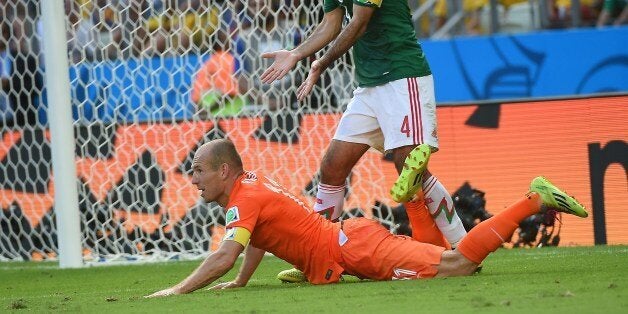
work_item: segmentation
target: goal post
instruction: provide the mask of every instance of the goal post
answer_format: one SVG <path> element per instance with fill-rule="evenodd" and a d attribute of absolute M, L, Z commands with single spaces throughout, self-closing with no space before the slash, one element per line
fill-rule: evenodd
<path fill-rule="evenodd" d="M 71 108 L 69 70 L 68 62 L 64 7 L 62 1 L 41 1 L 42 10 L 45 74 L 48 102 L 48 113 L 50 128 L 53 179 L 55 187 L 54 198 L 54 210 L 56 214 L 56 224 L 58 232 L 58 244 L 59 264 L 61 268 L 74 268 L 83 266 L 81 243 L 80 217 L 78 207 L 77 177 L 76 172 L 73 125 Z"/>

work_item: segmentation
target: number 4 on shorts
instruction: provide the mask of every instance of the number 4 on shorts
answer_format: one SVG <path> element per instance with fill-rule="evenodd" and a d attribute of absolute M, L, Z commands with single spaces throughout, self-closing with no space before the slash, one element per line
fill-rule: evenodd
<path fill-rule="evenodd" d="M 410 133 L 408 117 L 406 114 L 402 123 L 400 131 L 402 133 L 404 133 L 408 136 L 406 137 L 410 137 Z"/>

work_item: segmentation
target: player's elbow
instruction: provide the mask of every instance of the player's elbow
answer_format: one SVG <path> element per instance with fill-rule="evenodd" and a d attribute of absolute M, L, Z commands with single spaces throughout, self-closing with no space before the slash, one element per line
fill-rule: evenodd
<path fill-rule="evenodd" d="M 219 270 L 220 269 L 223 274 L 227 272 L 232 269 L 235 263 L 235 262 L 230 261 L 226 260 L 220 260 L 216 266 Z"/>
<path fill-rule="evenodd" d="M 338 21 L 334 21 L 327 23 L 326 24 L 326 29 L 327 33 L 332 34 L 333 39 L 334 39 L 339 35 L 342 30 L 342 20 Z"/>
<path fill-rule="evenodd" d="M 354 15 L 349 24 L 354 29 L 356 33 L 358 38 L 362 36 L 366 31 L 368 25 L 375 9 L 368 7 L 360 7 L 358 11 L 354 11 Z"/>
<path fill-rule="evenodd" d="M 342 24 L 344 17 L 344 11 L 338 8 L 324 15 L 323 19 L 319 25 L 319 27 L 323 34 L 328 34 L 330 35 L 328 39 L 329 42 L 336 38 L 340 33 L 342 29 Z"/>
<path fill-rule="evenodd" d="M 368 24 L 368 22 L 357 20 L 354 21 L 352 20 L 347 27 L 345 31 L 351 34 L 351 39 L 355 40 L 361 37 L 366 31 Z"/>

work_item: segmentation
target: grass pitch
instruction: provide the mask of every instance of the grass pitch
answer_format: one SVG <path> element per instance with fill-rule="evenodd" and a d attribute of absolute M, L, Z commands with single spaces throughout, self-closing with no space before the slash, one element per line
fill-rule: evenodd
<path fill-rule="evenodd" d="M 536 312 L 559 313 L 625 313 L 628 309 L 628 246 L 603 246 L 595 247 L 500 250 L 485 260 L 483 272 L 476 276 L 440 279 L 384 282 L 360 282 L 352 277 L 337 285 L 315 286 L 307 284 L 283 284 L 275 279 L 276 273 L 291 266 L 275 257 L 266 257 L 247 287 L 232 290 L 216 291 L 200 290 L 192 294 L 158 299 L 144 299 L 143 296 L 178 282 L 186 276 L 198 265 L 199 261 L 103 267 L 62 270 L 52 263 L 0 263 L 0 312 L 119 312 L 203 312 L 357 312 L 361 313 L 384 312 L 407 313 L 426 312 L 460 313 L 513 312 L 532 313 Z M 223 278 L 230 281 L 234 276 L 239 264 Z"/>

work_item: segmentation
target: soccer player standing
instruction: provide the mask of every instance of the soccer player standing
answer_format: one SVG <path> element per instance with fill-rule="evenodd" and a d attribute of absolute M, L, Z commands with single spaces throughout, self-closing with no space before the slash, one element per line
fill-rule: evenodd
<path fill-rule="evenodd" d="M 433 78 L 428 63 L 420 45 L 417 41 L 407 0 L 324 0 L 325 16 L 308 39 L 293 50 L 281 50 L 262 54 L 263 58 L 275 58 L 274 63 L 260 76 L 263 82 L 270 83 L 283 77 L 302 59 L 314 54 L 336 39 L 329 49 L 317 60 L 313 62 L 307 78 L 298 89 L 297 98 L 301 100 L 308 95 L 324 70 L 352 47 L 357 81 L 359 85 L 340 121 L 335 134 L 324 156 L 320 166 L 321 179 L 319 184 L 314 209 L 333 221 L 339 218 L 343 211 L 345 183 L 348 175 L 361 156 L 371 147 L 383 152 L 392 152 L 394 164 L 400 175 L 391 191 L 392 199 L 405 204 L 415 240 L 446 246 L 443 236 L 425 228 L 440 230 L 452 248 L 467 234 L 456 212 L 449 193 L 434 175 L 414 161 L 422 155 L 439 150 Z M 279 278 L 286 281 L 298 281 L 298 272 L 288 271 Z M 429 145 L 428 151 L 414 150 L 420 143 Z M 342 29 L 344 15 L 351 17 L 349 23 Z"/>

